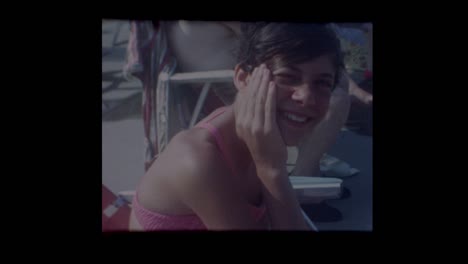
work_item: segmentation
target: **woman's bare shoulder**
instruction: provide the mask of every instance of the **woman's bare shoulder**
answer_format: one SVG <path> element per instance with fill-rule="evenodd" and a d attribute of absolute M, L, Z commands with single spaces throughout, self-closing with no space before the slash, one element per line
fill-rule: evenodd
<path fill-rule="evenodd" d="M 216 145 L 209 137 L 206 131 L 199 129 L 191 129 L 179 133 L 174 136 L 164 151 L 163 151 L 155 164 L 158 168 L 158 172 L 169 176 L 173 185 L 181 185 L 181 183 L 187 183 L 195 181 L 208 181 L 216 175 L 221 174 L 227 169 L 221 158 Z"/>

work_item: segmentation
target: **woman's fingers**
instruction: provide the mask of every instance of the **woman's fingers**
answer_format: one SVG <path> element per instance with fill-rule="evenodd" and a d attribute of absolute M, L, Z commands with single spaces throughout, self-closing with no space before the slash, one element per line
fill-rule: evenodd
<path fill-rule="evenodd" d="M 250 80 L 247 89 L 248 87 L 248 98 L 246 98 L 247 104 L 248 104 L 245 108 L 246 113 L 245 114 L 246 119 L 247 117 L 248 122 L 252 122 L 254 118 L 255 114 L 255 110 L 256 98 L 258 91 L 258 86 L 260 85 L 261 79 L 263 76 L 263 65 L 259 66 L 261 67 L 256 68 L 256 70 L 252 76 L 251 80 Z"/>
<path fill-rule="evenodd" d="M 265 131 L 272 131 L 274 127 L 276 124 L 276 91 L 277 87 L 276 87 L 274 82 L 270 81 L 268 85 L 268 89 L 266 101 L 265 106 Z"/>
<path fill-rule="evenodd" d="M 237 97 L 238 104 L 236 105 L 237 111 L 237 122 L 242 123 L 243 121 L 246 117 L 248 113 L 248 107 L 251 90 L 249 87 L 250 87 L 250 83 L 256 75 L 257 71 L 257 68 L 255 68 L 252 73 L 249 79 L 249 82 L 245 88 L 238 91 L 238 99 Z"/>
<path fill-rule="evenodd" d="M 259 85 L 257 94 L 256 95 L 254 123 L 255 124 L 254 128 L 263 132 L 264 130 L 265 111 L 265 107 L 266 99 L 268 91 L 268 84 L 270 80 L 270 72 L 266 67 L 261 71 L 262 73 L 262 77 Z"/>

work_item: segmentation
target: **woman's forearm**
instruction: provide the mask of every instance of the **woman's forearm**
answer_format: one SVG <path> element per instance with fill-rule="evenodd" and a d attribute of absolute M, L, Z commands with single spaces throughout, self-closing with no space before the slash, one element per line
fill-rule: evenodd
<path fill-rule="evenodd" d="M 301 208 L 296 196 L 296 194 L 288 178 L 286 167 L 283 169 L 257 169 L 257 172 L 263 183 L 263 196 L 264 202 L 268 210 L 272 230 L 310 230 L 302 214 Z"/>

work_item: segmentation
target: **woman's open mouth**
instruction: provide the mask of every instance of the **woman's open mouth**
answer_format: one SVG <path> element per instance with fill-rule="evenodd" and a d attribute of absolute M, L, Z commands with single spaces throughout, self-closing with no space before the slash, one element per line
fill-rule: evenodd
<path fill-rule="evenodd" d="M 310 124 L 313 119 L 312 117 L 296 113 L 281 110 L 279 111 L 278 112 L 278 116 L 289 126 L 293 128 L 300 128 L 298 129 L 304 128 Z"/>

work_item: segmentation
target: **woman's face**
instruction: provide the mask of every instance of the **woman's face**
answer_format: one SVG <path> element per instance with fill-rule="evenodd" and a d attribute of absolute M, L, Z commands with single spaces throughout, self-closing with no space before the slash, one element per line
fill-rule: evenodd
<path fill-rule="evenodd" d="M 329 56 L 324 55 L 304 63 L 281 67 L 274 69 L 272 73 L 273 79 L 277 86 L 277 122 L 284 141 L 289 146 L 297 145 L 301 139 L 315 127 L 325 116 L 327 112 L 335 78 L 335 69 Z"/>

